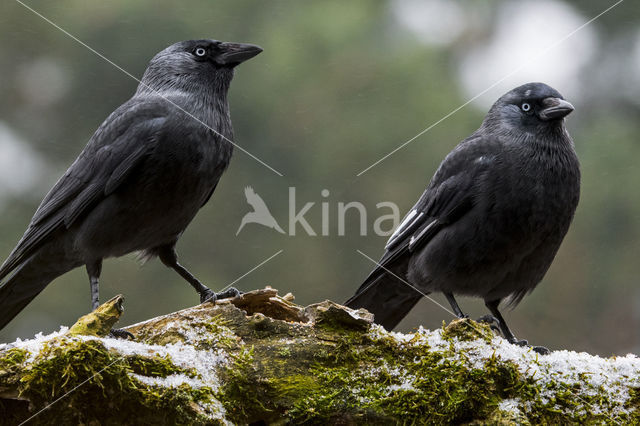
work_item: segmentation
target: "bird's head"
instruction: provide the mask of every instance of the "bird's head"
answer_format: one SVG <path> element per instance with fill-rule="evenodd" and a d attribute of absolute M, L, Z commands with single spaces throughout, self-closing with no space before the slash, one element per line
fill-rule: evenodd
<path fill-rule="evenodd" d="M 525 130 L 538 129 L 542 127 L 558 127 L 563 125 L 564 117 L 571 113 L 574 109 L 571 103 L 567 102 L 559 92 L 544 83 L 529 83 L 511 90 L 496 101 L 487 115 L 485 122 L 505 124 L 512 128 L 517 128 Z"/>
<path fill-rule="evenodd" d="M 224 42 L 214 40 L 202 39 L 178 42 L 166 48 L 154 56 L 144 74 L 140 90 L 150 89 L 155 90 L 161 90 L 195 82 L 226 84 L 227 88 L 233 76 L 233 68 L 245 61 L 259 54 L 263 50 L 258 45 Z"/>

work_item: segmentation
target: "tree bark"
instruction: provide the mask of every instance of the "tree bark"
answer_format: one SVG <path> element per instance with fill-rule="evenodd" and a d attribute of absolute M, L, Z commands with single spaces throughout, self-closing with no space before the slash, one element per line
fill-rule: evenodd
<path fill-rule="evenodd" d="M 542 357 L 530 349 L 512 346 L 486 326 L 470 320 L 457 320 L 435 331 L 420 329 L 410 334 L 391 333 L 374 324 L 372 315 L 363 310 L 355 311 L 329 301 L 305 307 L 296 305 L 290 294 L 280 298 L 275 289 L 267 288 L 214 304 L 206 303 L 125 328 L 136 336 L 134 341 L 104 337 L 121 315 L 122 296 L 116 296 L 93 313 L 81 318 L 71 329 L 26 341 L 0 345 L 0 423 L 17 424 L 28 419 L 30 424 L 145 424 L 306 423 L 329 424 L 574 423 L 635 423 L 639 421 L 640 360 L 634 356 L 607 359 L 561 350 Z"/>

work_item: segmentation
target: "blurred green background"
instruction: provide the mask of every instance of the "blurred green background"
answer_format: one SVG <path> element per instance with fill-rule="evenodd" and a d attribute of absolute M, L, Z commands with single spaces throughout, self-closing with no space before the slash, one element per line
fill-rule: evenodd
<path fill-rule="evenodd" d="M 30 0 L 27 4 L 132 74 L 141 76 L 151 56 L 171 43 L 185 39 L 204 38 L 257 43 L 265 52 L 238 68 L 229 96 L 237 143 L 285 175 L 281 177 L 238 150 L 210 203 L 204 207 L 178 243 L 181 261 L 214 290 L 219 290 L 279 251 L 283 252 L 236 283 L 244 291 L 269 285 L 295 295 L 299 303 L 308 304 L 326 299 L 342 301 L 353 293 L 373 265 L 356 250 L 378 259 L 387 238 L 372 233 L 374 220 L 389 209 L 375 209 L 378 202 L 394 202 L 404 215 L 420 195 L 442 158 L 462 139 L 477 128 L 490 104 L 507 90 L 529 81 L 543 81 L 557 88 L 577 109 L 567 120 L 583 167 L 582 198 L 573 224 L 552 267 L 539 287 L 506 317 L 516 335 L 537 344 L 607 355 L 640 351 L 640 261 L 640 196 L 638 192 L 640 147 L 640 7 L 627 0 L 566 39 L 570 33 L 614 3 L 596 1 L 447 1 L 443 0 L 346 1 L 130 1 Z M 135 92 L 137 82 L 13 0 L 0 4 L 0 257 L 6 257 L 21 236 L 42 197 L 73 160 L 105 117 Z M 126 296 L 124 325 L 196 304 L 197 296 L 186 283 L 155 260 L 141 266 L 134 255 L 106 261 L 101 282 L 101 301 L 121 292 Z M 89 308 L 89 288 L 84 269 L 80 268 L 57 279 L 1 332 L 0 343 L 58 329 L 61 324 L 69 325 Z M 244 186 L 253 186 L 286 231 L 289 217 L 289 187 L 296 187 L 296 212 L 307 202 L 315 203 L 304 217 L 319 235 L 310 237 L 299 225 L 294 237 L 251 223 L 235 236 L 242 216 L 251 210 L 244 197 Z M 421 301 L 399 329 L 435 328 L 452 317 L 428 300 Z M 337 203 L 359 201 L 367 208 L 367 235 L 361 236 L 358 215 L 350 210 L 344 236 L 338 235 Z M 476 99 L 359 177 L 359 172 L 480 93 Z M 462 308 L 474 317 L 486 313 L 481 299 L 460 298 Z M 328 236 L 322 236 L 322 202 L 328 207 Z"/>

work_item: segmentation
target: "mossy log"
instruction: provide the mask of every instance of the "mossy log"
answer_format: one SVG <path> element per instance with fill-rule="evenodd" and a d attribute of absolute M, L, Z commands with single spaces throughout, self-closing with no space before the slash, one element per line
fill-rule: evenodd
<path fill-rule="evenodd" d="M 134 341 L 104 337 L 121 315 L 122 296 L 117 296 L 68 330 L 0 346 L 0 423 L 17 424 L 29 418 L 29 424 L 81 424 L 102 425 L 151 424 L 207 424 L 294 423 L 324 424 L 605 423 L 625 424 L 640 422 L 640 360 L 634 356 L 608 359 L 561 350 L 542 357 L 528 348 L 511 346 L 488 327 L 469 320 L 457 320 L 434 331 L 421 329 L 409 334 L 391 333 L 372 323 L 372 315 L 363 310 L 355 311 L 329 301 L 305 307 L 294 304 L 292 295 L 280 297 L 274 289 L 266 288 L 214 304 L 206 303 L 125 328 L 136 336 Z"/>

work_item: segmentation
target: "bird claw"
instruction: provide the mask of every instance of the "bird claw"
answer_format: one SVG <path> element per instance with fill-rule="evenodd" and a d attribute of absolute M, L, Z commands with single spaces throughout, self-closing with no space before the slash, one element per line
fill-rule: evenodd
<path fill-rule="evenodd" d="M 535 346 L 529 345 L 527 340 L 518 340 L 514 338 L 514 339 L 509 342 L 513 344 L 522 347 L 527 347 L 529 348 L 535 352 L 541 355 L 546 355 L 550 354 L 550 350 L 547 348 L 543 346 Z"/>
<path fill-rule="evenodd" d="M 476 322 L 491 324 L 499 324 L 499 323 L 498 319 L 495 316 L 488 314 L 477 319 Z"/>
<path fill-rule="evenodd" d="M 130 340 L 128 339 L 134 340 L 135 336 L 131 333 L 123 329 L 111 329 L 110 333 L 109 333 L 108 337 L 121 339 Z"/>
<path fill-rule="evenodd" d="M 231 287 L 222 292 L 217 293 L 216 296 L 218 299 L 222 299 L 233 298 L 238 296 L 242 294 L 242 292 L 237 289 L 233 287 Z"/>
<path fill-rule="evenodd" d="M 217 300 L 230 298 L 237 297 L 243 293 L 233 287 L 231 287 L 221 292 L 216 293 L 209 289 L 206 290 L 200 293 L 200 302 L 203 303 L 207 302 L 211 302 L 215 304 Z"/>
<path fill-rule="evenodd" d="M 547 348 L 543 346 L 531 346 L 531 349 L 541 355 L 546 355 L 550 354 L 550 350 Z"/>
<path fill-rule="evenodd" d="M 501 334 L 501 332 L 498 326 L 499 322 L 495 316 L 489 314 L 481 317 L 476 320 L 476 322 L 483 323 L 484 323 L 490 326 L 491 330 L 499 334 Z"/>
<path fill-rule="evenodd" d="M 200 293 L 200 303 L 213 302 L 211 303 L 215 304 L 217 300 L 217 296 L 216 293 L 209 289 L 206 289 L 206 290 Z"/>

